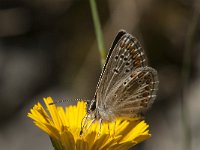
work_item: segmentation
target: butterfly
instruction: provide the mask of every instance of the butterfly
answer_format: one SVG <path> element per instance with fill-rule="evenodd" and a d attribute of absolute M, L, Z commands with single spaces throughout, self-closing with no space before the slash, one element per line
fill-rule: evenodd
<path fill-rule="evenodd" d="M 130 34 L 123 30 L 121 30 L 117 35 L 110 49 L 106 59 L 106 62 L 103 68 L 96 90 L 94 97 L 91 101 L 87 100 L 87 113 L 84 118 L 82 122 L 81 128 L 81 134 L 83 129 L 86 125 L 88 119 L 92 120 L 90 125 L 88 127 L 95 121 L 99 121 L 101 126 L 101 122 L 110 122 L 114 121 L 116 117 L 128 118 L 141 117 L 150 108 L 156 97 L 156 93 L 158 89 L 158 85 L 159 83 L 158 78 L 157 71 L 148 65 L 145 53 L 138 40 Z"/>

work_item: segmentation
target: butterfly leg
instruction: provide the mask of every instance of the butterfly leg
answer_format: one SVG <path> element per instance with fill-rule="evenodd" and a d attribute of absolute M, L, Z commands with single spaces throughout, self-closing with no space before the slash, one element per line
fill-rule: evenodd
<path fill-rule="evenodd" d="M 94 118 L 87 127 L 85 131 L 85 133 L 86 133 L 88 129 L 89 129 L 96 119 Z"/>
<path fill-rule="evenodd" d="M 88 125 L 87 124 L 88 115 L 86 114 L 82 120 L 81 122 L 81 126 L 80 135 L 84 134 L 83 133 L 84 128 Z"/>
<path fill-rule="evenodd" d="M 98 136 L 100 136 L 102 124 L 102 119 L 100 117 L 99 121 L 99 125 L 100 125 L 98 133 Z"/>

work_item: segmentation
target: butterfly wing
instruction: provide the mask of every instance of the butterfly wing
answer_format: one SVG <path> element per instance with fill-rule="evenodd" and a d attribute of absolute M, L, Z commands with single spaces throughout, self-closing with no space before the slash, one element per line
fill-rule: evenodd
<path fill-rule="evenodd" d="M 150 67 L 142 67 L 133 71 L 124 78 L 123 78 L 107 96 L 105 101 L 104 102 L 104 110 L 106 110 L 113 113 L 116 118 L 116 116 L 121 117 L 129 117 L 127 118 L 133 117 L 140 116 L 144 113 L 145 113 L 147 109 L 151 106 L 155 99 L 157 90 L 159 81 L 158 83 L 157 71 L 154 69 Z"/>
<path fill-rule="evenodd" d="M 94 98 L 95 100 L 96 98 L 97 92 L 99 88 L 99 86 L 102 80 L 103 75 L 106 69 L 108 64 L 110 64 L 110 60 L 109 62 L 112 53 L 113 56 L 112 51 L 113 53 L 113 49 L 115 53 L 116 49 L 117 48 L 115 48 L 117 44 L 122 37 L 122 36 L 126 34 L 126 31 L 122 30 L 120 31 L 119 31 L 115 38 L 109 51 L 106 59 L 106 62 L 103 68 L 102 72 L 100 76 L 99 81 L 97 85 L 96 92 Z"/>
<path fill-rule="evenodd" d="M 138 68 L 144 67 L 147 66 L 146 56 L 145 58 L 144 52 L 138 40 L 131 35 L 125 32 L 124 33 L 119 36 L 118 36 L 117 40 L 115 40 L 113 45 L 109 53 L 107 58 L 105 67 L 104 68 L 98 84 L 97 89 L 95 96 L 97 103 L 96 105 L 99 107 L 109 104 L 111 100 L 107 98 L 110 97 L 111 95 L 110 93 L 112 92 L 121 81 L 121 79 L 125 79 L 132 72 Z"/>

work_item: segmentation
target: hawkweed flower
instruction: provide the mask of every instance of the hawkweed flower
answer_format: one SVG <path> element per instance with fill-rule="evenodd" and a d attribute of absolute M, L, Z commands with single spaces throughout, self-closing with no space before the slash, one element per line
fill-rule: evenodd
<path fill-rule="evenodd" d="M 47 109 L 44 109 L 40 103 L 37 104 L 32 108 L 28 114 L 28 118 L 29 117 L 34 120 L 35 125 L 48 134 L 50 138 L 55 149 L 56 150 L 95 150 L 100 149 L 119 150 L 123 149 L 124 150 L 128 149 L 137 144 L 145 140 L 151 136 L 148 129 L 149 125 L 146 124 L 143 120 L 136 118 L 129 120 L 124 120 L 121 118 L 117 118 L 115 123 L 109 122 L 111 123 L 103 123 L 101 128 L 100 135 L 99 132 L 99 125 L 98 121 L 92 124 L 90 128 L 82 135 L 80 135 L 81 125 L 82 120 L 86 113 L 86 103 L 83 101 L 79 101 L 76 106 L 69 106 L 65 108 L 59 106 L 53 105 L 48 104 L 53 103 L 53 99 L 50 97 L 44 99 Z"/>

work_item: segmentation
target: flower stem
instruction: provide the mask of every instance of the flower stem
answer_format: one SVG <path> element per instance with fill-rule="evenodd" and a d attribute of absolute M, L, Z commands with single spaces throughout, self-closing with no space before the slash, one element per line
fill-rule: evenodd
<path fill-rule="evenodd" d="M 186 93 L 188 90 L 188 82 L 190 74 L 191 60 L 191 53 L 193 40 L 199 17 L 199 12 L 196 10 L 195 10 L 192 17 L 191 23 L 188 28 L 187 35 L 186 34 L 185 49 L 183 55 L 182 75 L 182 82 L 181 101 L 181 110 L 183 130 L 183 139 L 182 144 L 183 142 L 182 148 L 183 150 L 187 150 L 191 149 L 191 130 L 189 122 L 190 122 L 189 112 L 186 100 Z"/>
<path fill-rule="evenodd" d="M 97 40 L 98 48 L 100 53 L 101 61 L 101 62 L 102 67 L 105 63 L 106 54 L 105 49 L 103 37 L 101 26 L 100 22 L 97 8 L 96 4 L 96 0 L 89 0 L 90 2 L 90 6 L 93 20 L 95 31 L 96 36 Z"/>

